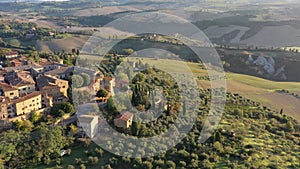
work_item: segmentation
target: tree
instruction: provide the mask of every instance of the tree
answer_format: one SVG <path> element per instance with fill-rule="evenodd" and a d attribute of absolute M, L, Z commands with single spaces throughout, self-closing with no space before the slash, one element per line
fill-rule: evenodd
<path fill-rule="evenodd" d="M 76 112 L 75 111 L 74 107 L 71 103 L 67 102 L 65 102 L 61 104 L 61 106 L 65 112 L 66 113 L 68 114 Z"/>
<path fill-rule="evenodd" d="M 23 131 L 27 131 L 27 132 L 31 131 L 34 126 L 31 121 L 27 120 L 25 120 L 24 119 L 23 124 L 21 128 Z"/>
<path fill-rule="evenodd" d="M 51 128 L 44 124 L 42 124 L 36 128 L 36 130 L 30 133 L 21 131 L 20 132 L 12 131 L 8 131 L 0 135 L 1 144 L 0 145 L 0 161 L 4 162 L 8 168 L 26 168 L 41 162 L 45 164 L 49 164 L 51 162 L 51 158 L 56 158 L 60 156 L 61 149 L 72 142 L 64 136 L 63 129 L 58 126 Z"/>
<path fill-rule="evenodd" d="M 152 169 L 153 167 L 152 163 L 148 161 L 144 161 L 142 165 L 142 169 Z"/>
<path fill-rule="evenodd" d="M 35 124 L 40 120 L 41 116 L 35 112 L 32 112 L 30 115 L 30 121 Z"/>
<path fill-rule="evenodd" d="M 168 160 L 170 161 L 166 161 L 168 162 L 166 163 L 169 169 L 175 169 L 176 168 L 176 164 L 172 161 Z"/>
<path fill-rule="evenodd" d="M 77 134 L 78 132 L 78 128 L 73 124 L 71 124 L 70 127 L 70 132 L 73 134 Z"/>
<path fill-rule="evenodd" d="M 4 30 L 9 31 L 11 29 L 9 25 L 7 24 L 6 23 L 3 27 Z"/>
<path fill-rule="evenodd" d="M 55 105 L 51 108 L 50 115 L 54 116 L 55 117 L 61 117 L 66 114 L 70 114 L 75 112 L 74 106 L 70 103 L 69 102 L 65 102 L 60 104 Z"/>
<path fill-rule="evenodd" d="M 75 54 L 76 53 L 76 49 L 74 48 L 72 48 L 72 54 Z"/>
<path fill-rule="evenodd" d="M 132 135 L 137 136 L 139 135 L 139 129 L 141 125 L 141 123 L 139 119 L 137 120 L 138 117 L 134 116 L 135 119 L 133 123 L 132 122 L 131 131 Z"/>
<path fill-rule="evenodd" d="M 20 145 L 26 136 L 20 133 L 13 130 L 9 130 L 9 131 L 2 133 L 1 132 L 0 138 L 1 142 L 0 147 L 1 156 L 0 157 L 0 161 L 6 163 L 10 161 L 14 156 L 16 151 L 17 151 L 17 146 Z"/>
<path fill-rule="evenodd" d="M 83 164 L 81 164 L 79 168 L 82 169 L 86 169 L 86 166 Z"/>
<path fill-rule="evenodd" d="M 200 167 L 204 169 L 208 169 L 212 168 L 212 165 L 209 160 L 205 159 L 207 160 L 205 160 L 202 162 L 201 163 Z"/>
<path fill-rule="evenodd" d="M 96 94 L 97 97 L 107 97 L 109 93 L 108 91 L 103 88 L 100 88 L 100 89 Z"/>
<path fill-rule="evenodd" d="M 186 166 L 186 162 L 184 161 L 180 161 L 179 164 L 179 166 L 185 168 Z"/>
<path fill-rule="evenodd" d="M 100 147 L 99 149 L 97 148 L 96 147 L 95 151 L 98 155 L 99 159 L 100 158 L 103 156 L 104 152 Z"/>
<path fill-rule="evenodd" d="M 289 120 L 286 124 L 286 131 L 291 132 L 293 132 L 295 129 L 293 123 L 290 121 Z"/>
<path fill-rule="evenodd" d="M 76 55 L 79 56 L 80 52 L 78 48 L 76 51 Z"/>
<path fill-rule="evenodd" d="M 242 118 L 244 114 L 243 111 L 244 110 L 238 109 L 234 109 L 234 115 L 238 116 L 238 117 Z"/>
<path fill-rule="evenodd" d="M 282 116 L 283 114 L 283 110 L 284 112 L 283 108 L 281 108 L 280 113 Z"/>
<path fill-rule="evenodd" d="M 218 141 L 216 141 L 213 145 L 216 150 L 221 153 L 225 152 L 224 151 L 222 144 Z"/>
<path fill-rule="evenodd" d="M 91 165 L 93 165 L 97 164 L 99 160 L 98 161 L 98 157 L 94 157 L 90 156 L 89 158 L 88 156 L 88 160 Z"/>
<path fill-rule="evenodd" d="M 9 46 L 10 45 L 14 47 L 20 47 L 21 44 L 19 40 L 15 39 L 11 39 L 9 42 Z"/>
<path fill-rule="evenodd" d="M 21 121 L 20 120 L 13 122 L 13 124 L 14 129 L 16 129 L 18 131 L 31 131 L 31 130 L 34 126 L 31 121 L 27 120 Z"/>
<path fill-rule="evenodd" d="M 80 77 L 81 75 L 84 81 L 84 84 L 82 85 L 86 86 L 90 85 L 91 81 L 91 80 L 90 76 L 86 73 L 82 73 L 81 72 Z"/>
<path fill-rule="evenodd" d="M 55 157 L 59 157 L 62 149 L 66 146 L 69 145 L 70 141 L 64 137 L 64 133 L 62 127 L 58 126 L 51 128 L 45 125 L 41 125 L 43 126 L 39 126 L 35 133 L 35 135 L 34 140 L 37 146 L 36 145 L 35 153 L 33 154 L 41 153 L 43 158 L 43 156 Z"/>
<path fill-rule="evenodd" d="M 131 101 L 132 105 L 136 107 L 138 110 L 143 111 L 147 109 L 151 106 L 151 104 L 149 100 L 149 95 L 150 89 L 146 83 L 142 82 L 136 82 L 136 84 L 132 85 L 132 90 L 133 90 L 132 94 L 132 98 Z"/>
<path fill-rule="evenodd" d="M 123 51 L 126 55 L 130 55 L 134 53 L 134 50 L 130 48 L 128 49 L 123 49 Z"/>
<path fill-rule="evenodd" d="M 68 165 L 67 169 L 74 169 L 76 168 L 72 165 Z"/>
<path fill-rule="evenodd" d="M 221 133 L 218 131 L 217 130 L 214 134 L 214 138 L 213 136 L 214 142 L 219 141 L 221 141 Z"/>
<path fill-rule="evenodd" d="M 84 85 L 84 81 L 83 77 L 77 74 L 76 74 L 72 76 L 72 83 L 73 87 L 78 88 L 82 87 Z"/>

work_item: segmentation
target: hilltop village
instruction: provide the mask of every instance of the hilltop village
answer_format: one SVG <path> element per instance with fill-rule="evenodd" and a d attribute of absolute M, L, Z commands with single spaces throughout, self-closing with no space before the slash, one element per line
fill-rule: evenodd
<path fill-rule="evenodd" d="M 100 97 L 95 96 L 95 101 L 105 104 L 112 95 L 112 89 L 115 85 L 115 78 L 104 76 L 103 72 L 80 68 L 76 69 L 75 67 L 63 63 L 62 58 L 58 61 L 51 61 L 42 58 L 37 61 L 31 60 L 15 51 L 5 53 L 5 58 L 9 63 L 9 67 L 1 67 L 0 72 L 0 125 L 2 130 L 11 129 L 14 122 L 29 120 L 33 115 L 38 116 L 45 116 L 49 115 L 61 117 L 65 114 L 76 114 L 72 103 L 72 92 L 70 91 L 72 83 L 72 77 L 75 70 L 81 73 L 74 75 L 73 86 L 76 88 L 86 85 L 86 88 L 90 89 Z M 67 105 L 71 108 L 62 113 L 58 113 L 64 109 L 59 108 Z M 105 92 L 105 96 L 100 94 L 101 92 Z M 79 84 L 83 82 L 85 84 Z"/>

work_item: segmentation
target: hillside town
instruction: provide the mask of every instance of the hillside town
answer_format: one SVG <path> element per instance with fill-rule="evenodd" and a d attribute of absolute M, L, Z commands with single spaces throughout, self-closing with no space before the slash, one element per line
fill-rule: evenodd
<path fill-rule="evenodd" d="M 19 121 L 28 120 L 33 113 L 43 116 L 48 115 L 52 108 L 56 105 L 71 102 L 72 98 L 72 93 L 69 91 L 72 84 L 72 76 L 75 72 L 79 72 L 87 78 L 85 84 L 73 86 L 79 90 L 89 90 L 91 94 L 95 95 L 100 89 L 109 93 L 104 96 L 95 97 L 92 101 L 95 101 L 100 104 L 105 104 L 109 98 L 113 95 L 113 88 L 115 85 L 115 79 L 112 77 L 105 77 L 102 72 L 71 66 L 64 64 L 62 60 L 57 62 L 52 62 L 45 59 L 41 59 L 37 62 L 30 60 L 14 51 L 5 54 L 5 58 L 12 64 L 8 67 L 1 67 L 0 72 L 0 126 L 1 130 L 6 130 L 11 128 L 13 122 Z"/>

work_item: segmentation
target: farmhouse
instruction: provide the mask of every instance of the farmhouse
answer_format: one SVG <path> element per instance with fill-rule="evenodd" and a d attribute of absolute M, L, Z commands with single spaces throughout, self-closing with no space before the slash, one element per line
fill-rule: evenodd
<path fill-rule="evenodd" d="M 117 127 L 124 128 L 124 129 L 128 128 L 132 125 L 133 115 L 133 114 L 127 111 L 125 112 L 124 112 L 115 119 L 114 120 L 114 125 Z"/>

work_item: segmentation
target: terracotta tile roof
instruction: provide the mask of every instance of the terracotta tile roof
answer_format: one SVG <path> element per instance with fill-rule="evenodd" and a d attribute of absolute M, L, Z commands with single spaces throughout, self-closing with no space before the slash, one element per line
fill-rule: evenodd
<path fill-rule="evenodd" d="M 115 78 L 107 76 L 103 78 L 103 80 L 107 80 L 110 81 L 114 79 Z"/>
<path fill-rule="evenodd" d="M 72 67 L 60 67 L 62 68 L 58 68 L 56 69 L 45 73 L 45 75 L 49 75 L 53 76 L 62 75 L 68 74 L 72 72 L 73 72 L 74 68 Z"/>
<path fill-rule="evenodd" d="M 10 72 L 5 75 L 5 81 L 6 81 L 11 85 L 19 87 L 28 85 L 32 85 L 36 83 L 35 82 L 29 72 L 23 71 L 21 72 Z"/>
<path fill-rule="evenodd" d="M 21 54 L 20 59 L 27 59 L 27 57 L 23 55 L 22 56 Z"/>
<path fill-rule="evenodd" d="M 46 61 L 42 61 L 38 63 L 40 65 L 44 67 L 50 65 L 54 65 L 63 67 L 67 67 L 67 65 L 62 64 L 55 62 Z"/>
<path fill-rule="evenodd" d="M 1 83 L 0 81 L 0 89 L 1 89 L 5 91 L 12 91 L 17 90 L 19 89 L 11 85 L 5 83 Z"/>
<path fill-rule="evenodd" d="M 7 73 L 7 70 L 5 69 L 1 69 L 0 71 L 0 75 L 3 75 Z"/>
<path fill-rule="evenodd" d="M 133 118 L 133 114 L 131 112 L 127 111 L 123 113 L 116 118 L 118 119 L 126 121 L 131 120 Z"/>
<path fill-rule="evenodd" d="M 30 70 L 32 68 L 43 68 L 42 66 L 36 63 L 33 63 L 29 65 L 27 64 L 28 65 L 24 65 L 13 67 L 7 67 L 3 69 L 8 72 L 17 71 L 23 71 Z"/>
<path fill-rule="evenodd" d="M 23 66 L 11 67 L 7 67 L 4 69 L 8 72 L 19 71 L 29 70 L 31 66 L 27 65 L 21 65 Z"/>
<path fill-rule="evenodd" d="M 54 77 L 45 76 L 41 76 L 36 79 L 38 89 L 41 89 L 46 86 L 54 86 L 56 83 L 56 81 L 63 81 L 65 80 L 58 79 Z"/>
<path fill-rule="evenodd" d="M 0 104 L 5 104 L 10 103 L 10 99 L 8 98 L 6 98 L 2 96 L 0 96 Z"/>
<path fill-rule="evenodd" d="M 12 101 L 14 103 L 18 103 L 31 99 L 36 97 L 42 94 L 38 91 L 36 91 L 34 92 L 29 94 L 25 96 Z"/>
<path fill-rule="evenodd" d="M 19 64 L 23 63 L 19 61 L 20 60 L 14 59 L 10 62 L 21 63 Z"/>
<path fill-rule="evenodd" d="M 18 52 L 9 52 L 4 55 L 7 56 L 18 55 Z"/>

